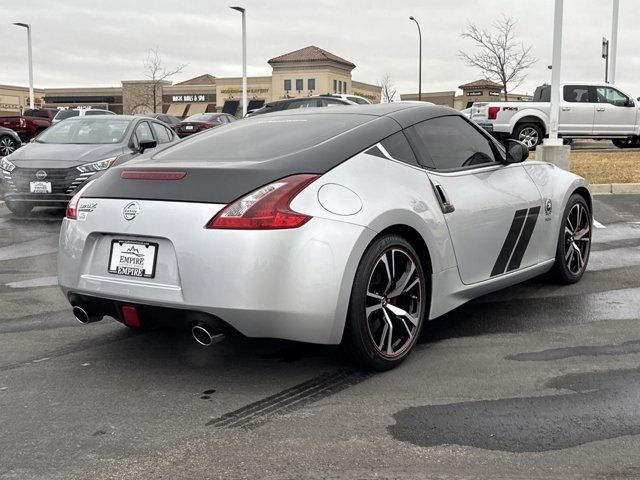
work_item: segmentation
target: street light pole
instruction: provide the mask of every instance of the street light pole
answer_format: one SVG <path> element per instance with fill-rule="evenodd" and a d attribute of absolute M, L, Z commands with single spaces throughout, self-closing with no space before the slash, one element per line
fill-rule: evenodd
<path fill-rule="evenodd" d="M 617 47 L 618 26 L 619 8 L 619 0 L 613 0 L 612 28 L 610 45 L 609 58 L 609 83 L 613 85 L 615 82 L 616 67 Z"/>
<path fill-rule="evenodd" d="M 419 24 L 417 20 L 412 16 L 408 17 L 416 23 L 418 29 L 419 35 L 419 80 L 418 97 L 418 101 L 421 101 L 421 76 L 422 68 L 421 64 L 422 54 L 422 46 L 421 29 Z"/>
<path fill-rule="evenodd" d="M 229 7 L 232 9 L 241 12 L 242 16 L 242 62 L 243 66 L 242 83 L 242 103 L 243 119 L 247 113 L 247 87 L 246 54 L 246 12 L 244 8 L 236 6 L 237 7 Z"/>
<path fill-rule="evenodd" d="M 560 109 L 560 87 L 561 65 L 562 36 L 563 10 L 563 0 L 555 0 L 553 38 L 552 71 L 550 115 L 550 125 L 549 138 L 545 140 L 545 145 L 562 145 L 562 140 L 558 138 L 559 111 Z"/>
<path fill-rule="evenodd" d="M 30 109 L 34 109 L 34 100 L 33 77 L 33 72 L 32 49 L 31 28 L 31 24 L 21 23 L 18 22 L 13 24 L 14 25 L 26 28 L 27 29 L 28 45 L 28 53 L 29 75 L 29 95 Z"/>
<path fill-rule="evenodd" d="M 604 79 L 605 83 L 609 83 L 609 40 L 608 40 L 604 37 L 603 36 L 602 43 L 602 57 L 605 61 L 605 77 Z"/>

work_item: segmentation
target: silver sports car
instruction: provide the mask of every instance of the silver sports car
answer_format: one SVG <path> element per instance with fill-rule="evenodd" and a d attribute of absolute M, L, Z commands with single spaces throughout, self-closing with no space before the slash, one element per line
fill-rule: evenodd
<path fill-rule="evenodd" d="M 514 140 L 505 148 L 459 113 L 449 108 L 415 104 L 370 105 L 278 113 L 254 117 L 193 137 L 159 152 L 113 168 L 79 192 L 69 204 L 60 235 L 59 282 L 77 317 L 83 324 L 111 316 L 133 329 L 166 323 L 190 328 L 196 340 L 206 346 L 232 331 L 252 337 L 270 337 L 323 344 L 342 344 L 361 363 L 377 371 L 394 367 L 408 356 L 424 324 L 477 296 L 500 289 L 552 270 L 559 282 L 572 283 L 581 279 L 589 259 L 592 219 L 590 194 L 584 179 L 546 163 L 527 160 L 527 148 Z"/>

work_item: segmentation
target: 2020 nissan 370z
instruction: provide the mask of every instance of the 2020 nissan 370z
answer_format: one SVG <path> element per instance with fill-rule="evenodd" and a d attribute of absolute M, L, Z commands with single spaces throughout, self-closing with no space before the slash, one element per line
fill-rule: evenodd
<path fill-rule="evenodd" d="M 251 118 L 190 138 L 153 155 L 113 168 L 72 199 L 60 235 L 59 281 L 79 320 L 86 323 L 109 315 L 135 329 L 167 321 L 191 328 L 196 340 L 207 345 L 224 332 L 237 331 L 250 337 L 271 337 L 323 344 L 343 343 L 358 361 L 371 369 L 389 369 L 407 358 L 424 323 L 476 297 L 553 270 L 560 282 L 573 283 L 582 277 L 589 259 L 592 220 L 590 195 L 584 179 L 543 162 L 527 161 L 527 147 L 513 140 L 505 149 L 465 117 L 446 107 L 396 103 L 271 114 Z"/>

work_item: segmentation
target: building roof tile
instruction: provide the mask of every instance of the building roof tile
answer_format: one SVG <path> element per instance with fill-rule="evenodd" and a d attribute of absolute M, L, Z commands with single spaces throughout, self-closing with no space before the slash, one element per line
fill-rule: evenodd
<path fill-rule="evenodd" d="M 279 63 L 298 62 L 332 61 L 355 69 L 355 64 L 323 49 L 316 46 L 309 46 L 304 48 L 273 58 L 268 61 L 269 64 Z"/>

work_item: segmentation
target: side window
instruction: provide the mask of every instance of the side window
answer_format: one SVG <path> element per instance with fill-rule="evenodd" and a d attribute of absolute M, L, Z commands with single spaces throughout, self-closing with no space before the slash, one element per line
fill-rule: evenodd
<path fill-rule="evenodd" d="M 151 124 L 154 132 L 159 144 L 166 143 L 170 142 L 173 136 L 169 134 L 166 128 L 162 125 L 155 122 Z"/>
<path fill-rule="evenodd" d="M 563 89 L 563 93 L 564 101 L 568 102 L 577 103 L 590 103 L 589 92 L 589 86 L 576 86 L 566 85 Z"/>
<path fill-rule="evenodd" d="M 392 135 L 381 142 L 382 145 L 392 158 L 415 166 L 419 165 L 417 160 L 403 132 L 399 132 Z"/>
<path fill-rule="evenodd" d="M 444 171 L 489 164 L 497 161 L 489 140 L 485 137 L 469 123 L 460 116 L 446 116 L 436 118 L 419 123 L 409 129 L 413 141 L 424 164 L 433 166 L 435 169 Z"/>
<path fill-rule="evenodd" d="M 613 88 L 609 87 L 595 87 L 596 95 L 596 103 L 608 103 L 617 106 L 623 107 L 629 105 L 629 98 L 617 90 Z"/>
<path fill-rule="evenodd" d="M 289 105 L 287 109 L 291 109 L 308 108 L 317 107 L 317 99 L 313 98 L 311 99 L 302 100 L 291 102 Z"/>
<path fill-rule="evenodd" d="M 137 146 L 141 142 L 148 141 L 153 141 L 154 139 L 153 135 L 149 126 L 148 122 L 141 122 L 136 128 L 134 134 L 134 138 L 135 138 L 134 142 Z"/>

